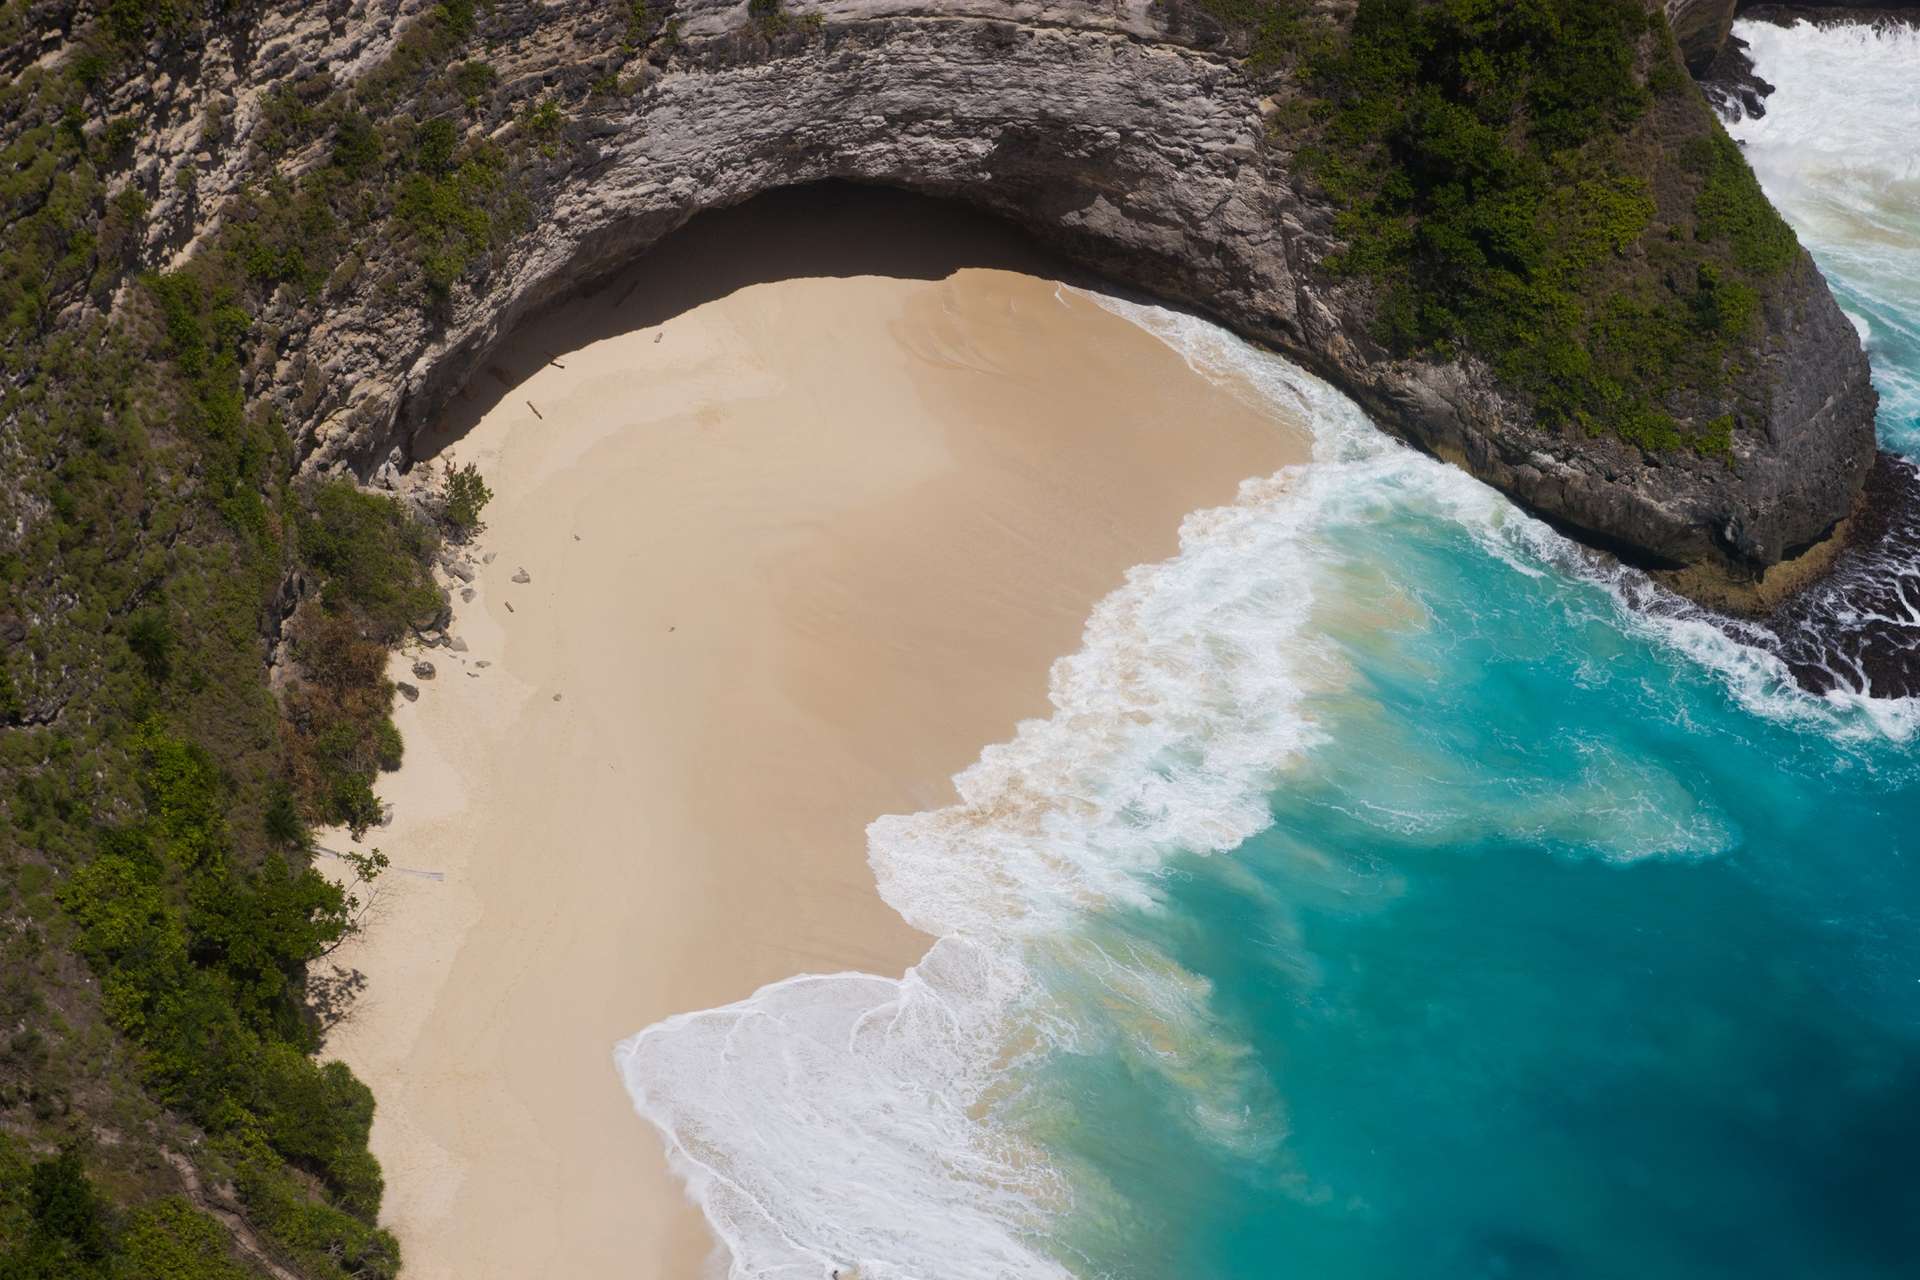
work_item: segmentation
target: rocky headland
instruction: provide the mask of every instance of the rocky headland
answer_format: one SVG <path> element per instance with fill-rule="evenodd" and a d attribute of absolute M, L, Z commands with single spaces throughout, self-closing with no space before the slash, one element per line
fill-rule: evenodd
<path fill-rule="evenodd" d="M 373 780 L 400 759 L 384 663 L 394 644 L 445 624 L 446 596 L 429 571 L 449 508 L 411 479 L 416 441 L 526 318 L 657 252 L 693 217 L 781 189 L 823 181 L 904 189 L 994 213 L 1103 280 L 1203 312 L 1333 380 L 1390 432 L 1477 475 L 1564 530 L 1714 607 L 1769 619 L 1766 635 L 1807 685 L 1920 691 L 1920 665 L 1897 637 L 1855 623 L 1908 607 L 1915 488 L 1910 468 L 1874 452 L 1875 397 L 1858 337 L 1686 73 L 1716 65 L 1733 0 L 1554 2 L 1551 31 L 1521 11 L 1392 0 L 336 0 L 18 0 L 0 9 L 0 788 L 4 967 L 0 1011 L 15 1030 L 0 1057 L 0 1223 L 28 1166 L 89 1204 L 84 1164 L 137 1213 L 127 1240 L 226 1240 L 277 1275 L 393 1276 L 398 1245 L 377 1227 L 382 1178 L 365 1146 L 373 1099 L 350 1075 L 321 1067 L 308 967 L 354 929 L 354 904 L 313 874 L 309 824 L 378 822 Z M 1511 54 L 1492 83 L 1469 55 L 1488 40 Z M 83 1140 L 94 1154 L 59 1165 L 49 1153 Z M 439 532 L 381 494 L 422 506 Z"/>
<path fill-rule="evenodd" d="M 781 8 L 682 0 L 670 12 L 584 1 L 500 7 L 486 15 L 479 110 L 462 112 L 444 85 L 366 91 L 408 53 L 404 33 L 445 11 L 410 0 L 309 6 L 209 28 L 173 71 L 136 76 L 115 90 L 108 108 L 146 121 L 128 177 L 153 199 L 143 261 L 178 265 L 237 219 L 233 197 L 321 169 L 337 146 L 336 99 L 355 94 L 410 122 L 454 117 L 461 145 L 502 147 L 515 210 L 487 231 L 437 299 L 422 301 L 415 268 L 420 234 L 385 228 L 354 240 L 319 289 L 280 284 L 256 320 L 261 340 L 245 365 L 247 395 L 277 408 L 308 470 L 345 466 L 366 478 L 408 466 L 410 441 L 525 315 L 638 255 L 696 214 L 784 186 L 829 179 L 889 185 L 966 201 L 1004 216 L 1110 280 L 1198 308 L 1329 376 L 1402 437 L 1467 468 L 1581 538 L 1653 568 L 1702 566 L 1741 582 L 1823 540 L 1853 508 L 1871 458 L 1873 397 L 1859 343 L 1803 252 L 1764 284 L 1759 322 L 1727 358 L 1742 374 L 1719 387 L 1680 386 L 1668 397 L 1686 422 L 1731 421 L 1724 453 L 1646 449 L 1601 431 L 1543 430 L 1531 398 L 1475 354 L 1398 353 L 1374 338 L 1374 282 L 1322 269 L 1341 244 L 1337 205 L 1298 162 L 1308 135 L 1297 73 L 1248 70 L 1246 37 L 1206 7 L 1179 3 L 988 3 L 984 0 L 839 0 Z M 1646 163 L 1656 188 L 1667 183 L 1688 140 L 1712 128 L 1701 113 L 1658 105 L 1641 133 L 1671 154 Z M 55 67 L 73 52 L 49 37 L 37 65 Z"/>

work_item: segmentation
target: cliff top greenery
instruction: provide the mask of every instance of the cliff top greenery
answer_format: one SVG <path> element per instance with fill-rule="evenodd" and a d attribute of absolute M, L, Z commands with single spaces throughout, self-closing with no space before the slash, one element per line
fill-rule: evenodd
<path fill-rule="evenodd" d="M 1360 0 L 1349 29 L 1336 29 L 1296 0 L 1206 0 L 1206 9 L 1239 33 L 1256 74 L 1288 70 L 1303 92 L 1284 128 L 1307 139 L 1300 158 L 1338 210 L 1334 229 L 1345 245 L 1324 264 L 1336 274 L 1369 283 L 1377 298 L 1376 336 L 1397 353 L 1448 358 L 1463 352 L 1480 356 L 1533 401 L 1541 425 L 1620 437 L 1653 452 L 1684 448 L 1727 455 L 1736 421 L 1725 393 L 1750 351 L 1768 287 L 1796 262 L 1797 243 L 1685 75 L 1659 9 L 1634 0 Z"/>
<path fill-rule="evenodd" d="M 296 447 L 267 395 L 291 326 L 367 288 L 432 316 L 491 269 L 538 202 L 542 160 L 570 144 L 569 111 L 622 86 L 603 77 L 571 94 L 504 87 L 484 54 L 493 5 L 446 0 L 407 24 L 388 58 L 347 84 L 316 74 L 276 85 L 249 142 L 252 180 L 179 270 L 152 271 L 150 200 L 132 161 L 145 122 L 116 90 L 160 68 L 192 77 L 215 26 L 245 24 L 260 6 L 241 0 L 0 1 L 0 466 L 0 1078 L 0 1280 L 223 1280 L 260 1271 L 206 1206 L 232 1208 L 275 1263 L 317 1280 L 393 1276 L 399 1250 L 376 1224 L 382 1182 L 365 1145 L 373 1099 L 343 1068 L 311 1058 L 323 1026 L 311 971 L 355 924 L 352 896 L 314 871 L 310 825 L 376 821 L 375 778 L 401 758 L 384 666 L 391 644 L 442 607 L 426 567 L 440 534 L 407 509 L 345 481 L 296 480 Z M 1305 0 L 1203 0 L 1240 38 L 1251 71 L 1292 87 L 1311 171 L 1340 209 L 1335 272 L 1374 291 L 1380 340 L 1413 357 L 1475 352 L 1533 397 L 1547 425 L 1616 434 L 1654 449 L 1724 450 L 1735 422 L 1694 391 L 1732 381 L 1773 282 L 1798 250 L 1673 60 L 1662 25 L 1625 0 L 1363 0 L 1350 30 L 1329 26 Z M 674 40 L 670 4 L 609 0 L 609 48 Z M 469 472 L 451 491 L 444 518 L 457 538 L 477 522 L 486 486 Z M 202 122 L 209 151 L 238 147 L 231 121 L 215 111 Z M 763 36 L 798 21 L 770 2 L 750 15 Z M 46 30 L 68 33 L 59 58 L 41 58 Z M 1687 139 L 1680 166 L 1662 159 L 1670 138 Z M 312 405 L 316 374 L 289 393 Z"/>
<path fill-rule="evenodd" d="M 365 1144 L 374 1100 L 344 1067 L 313 1059 L 327 1012 L 315 965 L 356 925 L 355 896 L 314 870 L 310 823 L 366 827 L 379 816 L 372 782 L 401 757 L 385 669 L 389 646 L 444 608 L 427 568 L 441 532 L 413 511 L 344 480 L 296 481 L 295 450 L 273 405 L 247 393 L 277 359 L 276 303 L 320 304 L 358 271 L 357 243 L 379 237 L 402 245 L 415 273 L 392 283 L 428 310 L 505 239 L 516 207 L 507 153 L 391 107 L 399 99 L 466 114 L 490 110 L 493 78 L 485 63 L 459 58 L 477 21 L 471 0 L 443 5 L 409 27 L 392 58 L 350 87 L 304 81 L 275 90 L 255 145 L 263 179 L 228 206 L 226 224 L 175 272 L 140 269 L 150 205 L 130 165 L 139 119 L 109 111 L 115 88 L 157 64 L 190 75 L 213 24 L 246 21 L 245 5 L 119 0 L 105 6 L 0 3 L 0 53 L 15 58 L 0 89 L 0 730 L 0 1223 L 3 1280 L 226 1280 L 260 1271 L 207 1203 L 238 1209 L 257 1249 L 312 1280 L 394 1276 L 399 1249 L 376 1222 L 383 1183 Z M 485 485 L 469 474 L 445 519 L 459 531 L 477 522 Z M 33 66 L 41 25 L 72 32 L 63 60 Z M 277 157 L 318 143 L 326 162 L 282 178 Z M 210 116 L 205 145 L 233 146 L 225 119 Z M 182 1194 L 181 1164 L 203 1190 Z"/>

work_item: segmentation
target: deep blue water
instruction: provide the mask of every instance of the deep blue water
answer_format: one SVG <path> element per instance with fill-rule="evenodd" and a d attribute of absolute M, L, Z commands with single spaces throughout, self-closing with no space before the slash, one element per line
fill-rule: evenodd
<path fill-rule="evenodd" d="M 1099 1144 L 1074 1139 L 1139 1218 L 1094 1252 L 1099 1268 L 1130 1276 L 1898 1276 L 1920 1270 L 1920 795 L 1910 748 L 1869 737 L 1853 744 L 1754 714 L 1717 679 L 1650 639 L 1622 636 L 1599 589 L 1524 575 L 1438 524 L 1373 526 L 1352 544 L 1421 600 L 1420 622 L 1342 646 L 1356 679 L 1316 711 L 1328 738 L 1273 797 L 1274 827 L 1224 857 L 1180 859 L 1168 873 L 1163 907 L 1122 920 L 1210 983 L 1217 1030 L 1245 1045 L 1286 1136 L 1249 1155 L 1193 1138 L 1165 1081 L 1070 1057 L 1052 1067 Z"/>
<path fill-rule="evenodd" d="M 1056 1252 L 1082 1274 L 1136 1277 L 1910 1277 L 1920 1275 L 1920 776 L 1906 710 L 1820 704 L 1630 615 L 1599 582 L 1516 553 L 1434 503 L 1388 497 L 1317 543 L 1330 610 L 1314 633 L 1348 675 L 1304 706 L 1321 739 L 1271 793 L 1272 826 L 1228 853 L 1174 858 L 1159 878 L 1159 902 L 1100 922 L 1106 952 L 1162 952 L 1209 986 L 1203 1035 L 1231 1048 L 1231 1067 L 1178 1085 L 1111 1039 L 1048 1060 L 1032 1114 L 1075 1117 L 1072 1124 L 1034 1122 L 1081 1190 Z M 1920 452 L 1920 157 L 1920 41 L 1857 31 L 1833 37 L 1753 29 L 1762 74 L 1782 84 L 1768 119 L 1734 128 L 1863 330 L 1883 395 L 1882 443 Z M 1244 1127 L 1196 1120 L 1196 1096 L 1212 1087 L 1244 1110 Z"/>
<path fill-rule="evenodd" d="M 1920 705 L 1801 693 L 1778 662 L 1695 617 L 1654 617 L 1625 603 L 1645 582 L 1597 563 L 1459 472 L 1389 442 L 1330 388 L 1190 317 L 1110 301 L 1233 388 L 1313 425 L 1316 459 L 1188 523 L 1177 558 L 1141 570 L 1094 612 L 1081 651 L 1054 668 L 1053 710 L 957 779 L 961 804 L 873 824 L 869 852 L 887 901 L 940 942 L 907 976 L 796 977 L 734 1005 L 657 1023 L 618 1049 L 622 1073 L 745 1277 L 881 1280 L 1384 1280 L 1920 1277 Z M 1732 128 L 1862 332 L 1882 393 L 1882 443 L 1920 455 L 1920 35 L 1746 25 L 1762 75 L 1779 85 L 1766 118 Z"/>

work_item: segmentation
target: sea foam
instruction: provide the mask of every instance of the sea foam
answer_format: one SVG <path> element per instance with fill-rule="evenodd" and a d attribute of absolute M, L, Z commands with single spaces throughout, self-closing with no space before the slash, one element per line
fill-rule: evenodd
<path fill-rule="evenodd" d="M 1316 740 L 1300 706 L 1307 680 L 1328 676 L 1308 634 L 1317 562 L 1303 547 L 1331 488 L 1317 465 L 1245 483 L 1234 504 L 1188 516 L 1173 559 L 1137 569 L 1092 612 L 1079 650 L 1051 670 L 1051 716 L 1026 722 L 954 780 L 960 803 L 938 811 L 880 818 L 869 827 L 869 856 L 884 899 L 938 942 L 899 980 L 860 974 L 794 977 L 729 1007 L 669 1019 L 620 1044 L 615 1058 L 638 1108 L 663 1131 L 672 1160 L 726 1247 L 733 1276 L 990 1277 L 1066 1275 L 1044 1243 L 1047 1223 L 1075 1194 L 1015 1124 L 1023 1060 L 1073 1046 L 1089 1033 L 1082 1006 L 1049 990 L 1045 973 L 1101 974 L 1106 1019 L 1156 1027 L 1154 1065 L 1174 1076 L 1215 1069 L 1233 1056 L 1178 1047 L 1205 1045 L 1205 985 L 1162 958 L 1102 953 L 1076 930 L 1092 913 L 1115 906 L 1152 907 L 1155 873 L 1173 853 L 1229 850 L 1271 821 L 1265 799 L 1279 772 Z M 1227 368 L 1331 430 L 1359 413 L 1318 380 L 1190 319 L 1151 309 L 1135 312 L 1201 367 Z M 1226 1143 L 1243 1140 L 1247 1108 L 1230 1102 L 1232 1081 L 1220 1081 L 1195 1119 Z"/>
<path fill-rule="evenodd" d="M 1728 121 L 1769 197 L 1782 210 L 1829 277 L 1873 358 L 1875 382 L 1882 394 L 1883 443 L 1911 454 L 1920 450 L 1920 149 L 1913 141 L 1920 122 L 1920 30 L 1899 24 L 1778 25 L 1743 19 L 1734 32 L 1748 43 L 1757 73 L 1777 86 L 1764 116 Z"/>
<path fill-rule="evenodd" d="M 1320 741 L 1310 699 L 1348 677 L 1328 631 L 1342 615 L 1339 530 L 1387 519 L 1437 520 L 1459 528 L 1511 572 L 1568 580 L 1565 608 L 1605 610 L 1607 622 L 1706 668 L 1749 710 L 1841 736 L 1894 731 L 1857 705 L 1803 694 L 1778 659 L 1636 573 L 1592 556 L 1464 473 L 1390 440 L 1329 384 L 1190 315 L 1094 294 L 1092 299 L 1158 335 L 1200 372 L 1312 426 L 1314 462 L 1243 484 L 1235 503 L 1188 516 L 1174 558 L 1130 571 L 1123 586 L 1094 608 L 1080 650 L 1051 669 L 1051 716 L 1029 721 L 955 779 L 959 803 L 937 811 L 881 817 L 868 827 L 869 858 L 885 901 L 937 943 L 900 979 L 856 973 L 795 976 L 731 1006 L 669 1018 L 619 1044 L 614 1057 L 638 1110 L 662 1131 L 672 1161 L 726 1249 L 732 1277 L 988 1280 L 1071 1275 L 1050 1228 L 1086 1192 L 1053 1167 L 1022 1125 L 1026 1070 L 1050 1054 L 1132 1039 L 1142 1068 L 1163 1072 L 1197 1097 L 1191 1118 L 1208 1139 L 1233 1147 L 1284 1128 L 1234 1077 L 1235 1052 L 1209 1020 L 1207 984 L 1163 956 L 1107 946 L 1088 924 L 1111 908 L 1154 910 L 1158 874 L 1174 854 L 1228 851 L 1272 822 L 1271 790 Z M 1698 852 L 1721 848 L 1722 833 L 1707 831 Z"/>

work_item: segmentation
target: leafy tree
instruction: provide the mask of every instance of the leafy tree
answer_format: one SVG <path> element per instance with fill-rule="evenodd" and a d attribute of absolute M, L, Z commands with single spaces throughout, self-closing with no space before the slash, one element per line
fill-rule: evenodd
<path fill-rule="evenodd" d="M 460 537 L 466 537 L 483 528 L 480 518 L 481 512 L 492 497 L 491 491 L 473 463 L 468 464 L 451 472 L 447 478 L 444 505 L 444 517 Z"/>

